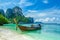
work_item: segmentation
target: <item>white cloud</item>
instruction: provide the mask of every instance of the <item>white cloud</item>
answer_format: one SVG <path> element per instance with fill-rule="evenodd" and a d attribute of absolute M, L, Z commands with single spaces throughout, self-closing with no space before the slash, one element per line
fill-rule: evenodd
<path fill-rule="evenodd" d="M 27 15 L 24 15 L 28 17 L 32 17 L 36 20 L 34 21 L 46 22 L 60 22 L 59 19 L 60 21 L 60 10 L 59 9 L 55 9 L 54 7 L 54 9 L 52 8 L 47 10 L 41 10 L 43 11 L 39 10 L 28 10 L 25 14 Z"/>
<path fill-rule="evenodd" d="M 43 0 L 42 2 L 46 4 L 48 4 L 48 0 Z"/>
<path fill-rule="evenodd" d="M 39 22 L 47 22 L 51 19 L 49 18 L 39 18 L 41 19 L 36 19 L 35 22 L 37 21 L 37 22 L 41 21 Z"/>
<path fill-rule="evenodd" d="M 28 6 L 34 5 L 35 4 L 26 0 L 21 0 L 18 2 L 15 1 L 14 3 L 14 0 L 12 1 L 0 3 L 0 8 L 4 7 L 3 8 L 5 7 L 6 8 L 11 5 L 18 6 L 18 5 L 22 8 Z"/>
<path fill-rule="evenodd" d="M 54 22 L 56 18 L 54 17 L 51 18 L 48 17 L 44 18 L 36 19 L 35 22 L 40 22 L 38 21 L 43 22 Z"/>
<path fill-rule="evenodd" d="M 27 14 L 24 16 L 29 17 L 35 17 L 35 15 L 31 14 Z"/>
<path fill-rule="evenodd" d="M 34 16 L 32 17 L 38 16 L 36 17 L 40 16 L 38 17 L 46 16 L 46 14 L 42 12 L 35 10 L 28 10 L 26 16 Z"/>
<path fill-rule="evenodd" d="M 29 10 L 26 12 L 39 12 L 36 10 Z"/>
<path fill-rule="evenodd" d="M 7 2 L 3 3 L 0 3 L 0 6 L 4 6 L 12 4 L 11 2 Z"/>
<path fill-rule="evenodd" d="M 40 14 L 37 15 L 40 16 L 42 17 L 48 15 L 44 13 L 40 13 Z"/>
<path fill-rule="evenodd" d="M 53 17 L 49 20 L 53 22 L 54 20 L 55 22 L 55 19 L 57 18 Z"/>
<path fill-rule="evenodd" d="M 50 18 L 45 18 L 44 21 L 47 22 L 48 22 Z"/>
<path fill-rule="evenodd" d="M 47 15 L 48 14 L 36 12 L 30 12 L 32 13 L 29 12 L 24 16 L 29 17 L 35 17 L 33 18 L 38 17 L 42 17 Z"/>
<path fill-rule="evenodd" d="M 27 0 L 20 0 L 20 2 L 18 4 L 22 7 L 34 5 L 32 2 L 28 2 Z"/>

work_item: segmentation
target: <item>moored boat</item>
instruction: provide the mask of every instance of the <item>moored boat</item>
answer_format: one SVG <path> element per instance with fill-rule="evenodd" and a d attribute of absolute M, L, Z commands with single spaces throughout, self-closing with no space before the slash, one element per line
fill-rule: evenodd
<path fill-rule="evenodd" d="M 20 30 L 25 31 L 29 31 L 36 30 L 40 30 L 41 29 L 41 25 L 38 27 L 30 27 L 22 26 L 18 26 Z"/>
<path fill-rule="evenodd" d="M 39 23 L 39 25 L 35 27 L 34 25 L 31 25 L 31 27 L 21 26 L 19 26 L 15 18 L 14 20 L 16 24 L 16 31 L 17 29 L 18 28 L 23 31 L 26 31 L 37 30 L 41 29 L 41 25 Z"/>

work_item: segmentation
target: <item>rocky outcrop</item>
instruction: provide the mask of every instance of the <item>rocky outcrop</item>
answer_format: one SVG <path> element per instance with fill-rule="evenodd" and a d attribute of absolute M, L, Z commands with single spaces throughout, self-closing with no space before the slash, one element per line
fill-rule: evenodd
<path fill-rule="evenodd" d="M 34 21 L 33 18 L 29 17 L 27 18 L 23 15 L 23 13 L 22 13 L 22 9 L 19 7 L 17 6 L 14 7 L 14 8 L 11 9 L 11 8 L 9 8 L 6 10 L 6 13 L 4 14 L 4 11 L 3 10 L 0 10 L 1 13 L 6 16 L 6 18 L 8 18 L 11 21 L 11 23 L 14 23 L 13 19 L 16 18 L 18 23 L 33 23 Z M 6 15 L 5 14 L 6 14 Z"/>
<path fill-rule="evenodd" d="M 4 17 L 5 15 L 5 14 L 3 9 L 0 9 L 0 15 L 1 13 Z"/>
<path fill-rule="evenodd" d="M 34 19 L 31 17 L 27 17 L 28 19 L 28 23 L 34 23 Z"/>
<path fill-rule="evenodd" d="M 8 18 L 12 18 L 14 14 L 13 15 L 13 10 L 9 8 L 8 8 L 6 12 L 6 17 Z"/>
<path fill-rule="evenodd" d="M 15 16 L 19 15 L 17 16 L 24 16 L 22 12 L 22 9 L 20 7 L 16 6 L 13 8 L 13 12 L 15 15 Z"/>
<path fill-rule="evenodd" d="M 6 13 L 6 17 L 9 18 L 20 16 L 24 16 L 22 12 L 22 9 L 20 7 L 16 6 L 12 9 L 9 9 L 11 8 L 7 9 Z"/>

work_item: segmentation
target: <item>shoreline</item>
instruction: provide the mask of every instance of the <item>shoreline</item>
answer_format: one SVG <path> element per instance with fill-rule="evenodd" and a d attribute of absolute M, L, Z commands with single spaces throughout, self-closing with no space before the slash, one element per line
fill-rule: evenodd
<path fill-rule="evenodd" d="M 16 32 L 9 30 L 11 29 L 4 28 L 0 28 L 0 40 L 35 40 L 31 37 L 26 35 L 20 34 Z"/>

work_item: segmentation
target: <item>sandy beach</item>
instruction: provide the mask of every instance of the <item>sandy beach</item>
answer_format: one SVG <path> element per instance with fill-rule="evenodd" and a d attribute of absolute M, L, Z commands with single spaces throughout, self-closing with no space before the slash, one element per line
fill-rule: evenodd
<path fill-rule="evenodd" d="M 7 26 L 0 26 L 0 40 L 60 40 L 60 25 L 45 25 L 41 27 L 43 27 L 42 30 L 33 31 L 29 32 L 22 32 L 22 31 L 18 29 L 17 32 L 15 26 L 11 25 L 12 26 L 9 25 Z"/>
<path fill-rule="evenodd" d="M 0 40 L 31 40 L 32 38 L 32 40 L 34 39 L 29 36 L 20 34 L 19 34 L 15 32 L 8 29 L 0 28 Z"/>

